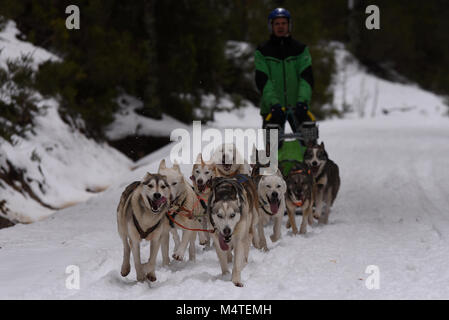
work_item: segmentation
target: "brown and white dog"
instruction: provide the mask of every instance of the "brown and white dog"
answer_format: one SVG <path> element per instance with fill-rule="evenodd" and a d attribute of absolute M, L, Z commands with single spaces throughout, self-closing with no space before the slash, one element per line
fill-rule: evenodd
<path fill-rule="evenodd" d="M 237 149 L 235 144 L 222 144 L 214 153 L 212 156 L 212 160 L 216 167 L 216 177 L 233 177 L 238 174 L 245 174 L 249 175 L 251 172 L 248 164 L 244 160 L 241 156 Z"/>
<path fill-rule="evenodd" d="M 316 186 L 311 172 L 307 164 L 298 162 L 296 162 L 285 178 L 287 186 L 286 204 L 289 221 L 287 224 L 287 228 L 292 227 L 293 234 L 297 234 L 298 230 L 296 225 L 295 216 L 296 210 L 299 206 L 302 210 L 302 221 L 299 233 L 304 235 L 307 231 L 307 223 L 311 225 L 313 224 L 313 206 L 316 195 Z"/>
<path fill-rule="evenodd" d="M 157 174 L 151 174 L 147 173 L 141 181 L 136 181 L 127 186 L 121 196 L 117 211 L 117 218 L 118 232 L 122 240 L 124 249 L 121 271 L 121 275 L 124 277 L 128 275 L 130 271 L 130 252 L 132 248 L 133 258 L 137 276 L 137 280 L 141 282 L 146 278 L 152 281 L 156 281 L 155 268 L 157 254 L 159 250 L 161 238 L 165 228 L 165 216 L 170 206 L 170 189 L 165 177 Z M 140 247 L 140 243 L 143 239 L 151 241 L 149 262 L 145 264 L 141 264 Z"/>
<path fill-rule="evenodd" d="M 200 216 L 204 218 L 205 213 L 198 199 L 196 194 L 191 185 L 187 182 L 182 173 L 178 164 L 174 164 L 172 168 L 167 167 L 164 158 L 160 163 L 158 173 L 165 176 L 170 187 L 171 195 L 171 202 L 167 217 L 171 226 L 182 230 L 182 239 L 177 249 L 176 247 L 172 257 L 177 260 L 182 261 L 188 245 L 189 245 L 189 260 L 195 261 L 195 242 L 197 230 L 202 229 L 202 225 L 199 221 Z M 163 264 L 166 265 L 169 263 L 168 253 L 169 249 L 169 233 L 165 232 L 162 242 L 162 250 Z M 200 236 L 204 233 L 200 231 Z"/>
<path fill-rule="evenodd" d="M 205 214 L 206 212 L 207 204 L 207 200 L 209 197 L 211 189 L 212 180 L 215 176 L 215 172 L 216 168 L 214 163 L 209 161 L 205 162 L 202 157 L 201 152 L 197 157 L 196 162 L 193 166 L 192 173 L 190 178 L 192 182 L 194 190 L 196 193 Z M 200 237 L 200 245 L 210 246 L 210 235 L 207 231 L 206 233 L 199 233 Z M 207 215 L 198 219 L 202 225 L 205 230 L 210 228 Z"/>

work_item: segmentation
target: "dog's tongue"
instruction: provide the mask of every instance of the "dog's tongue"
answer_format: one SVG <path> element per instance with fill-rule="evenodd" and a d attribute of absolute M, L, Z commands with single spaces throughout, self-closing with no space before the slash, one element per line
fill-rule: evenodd
<path fill-rule="evenodd" d="M 202 184 L 204 185 L 198 185 L 198 189 L 201 193 L 202 192 L 205 190 L 206 186 L 206 184 Z"/>
<path fill-rule="evenodd" d="M 275 202 L 270 202 L 270 209 L 273 214 L 276 214 L 277 213 L 279 209 L 279 205 L 277 201 L 273 201 Z"/>
<path fill-rule="evenodd" d="M 153 205 L 153 209 L 158 209 L 160 206 L 161 205 L 167 201 L 166 197 L 161 197 L 160 199 L 153 201 L 154 207 Z"/>
<path fill-rule="evenodd" d="M 228 244 L 226 243 L 222 234 L 220 232 L 219 234 L 219 242 L 220 246 L 223 251 L 227 251 L 229 248 Z"/>

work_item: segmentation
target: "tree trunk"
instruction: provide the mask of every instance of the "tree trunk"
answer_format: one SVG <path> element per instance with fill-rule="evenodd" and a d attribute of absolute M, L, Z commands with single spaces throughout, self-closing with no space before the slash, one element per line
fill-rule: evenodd
<path fill-rule="evenodd" d="M 146 58 L 150 67 L 148 73 L 147 82 L 144 91 L 144 106 L 142 112 L 143 115 L 153 118 L 161 119 L 162 111 L 158 94 L 158 67 L 157 44 L 157 40 L 155 14 L 155 7 L 157 0 L 146 0 L 144 6 L 144 25 L 147 36 L 148 43 L 147 47 Z"/>

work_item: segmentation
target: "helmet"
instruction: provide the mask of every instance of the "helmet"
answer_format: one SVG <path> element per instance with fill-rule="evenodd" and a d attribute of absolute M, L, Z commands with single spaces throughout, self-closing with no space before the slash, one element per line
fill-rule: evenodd
<path fill-rule="evenodd" d="M 268 19 L 268 27 L 270 34 L 273 32 L 272 27 L 272 23 L 274 19 L 284 17 L 282 18 L 287 18 L 287 19 L 289 22 L 289 32 L 291 32 L 292 28 L 292 24 L 290 12 L 287 10 L 283 8 L 276 8 L 269 14 Z"/>

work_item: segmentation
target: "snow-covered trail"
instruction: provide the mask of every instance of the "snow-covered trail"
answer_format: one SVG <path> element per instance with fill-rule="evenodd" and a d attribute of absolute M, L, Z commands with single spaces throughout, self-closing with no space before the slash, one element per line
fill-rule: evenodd
<path fill-rule="evenodd" d="M 168 156 L 170 145 L 145 159 L 152 164 L 140 168 L 123 177 L 122 182 L 82 204 L 61 211 L 46 220 L 29 225 L 18 225 L 12 228 L 0 230 L 0 298 L 65 299 L 310 299 L 340 298 L 345 299 L 404 299 L 449 298 L 449 271 L 446 264 L 449 259 L 449 165 L 449 120 L 440 118 L 382 118 L 373 119 L 325 121 L 320 126 L 320 135 L 332 159 L 339 165 L 342 185 L 327 226 L 310 228 L 307 236 L 294 236 L 283 227 L 281 240 L 273 245 L 268 237 L 271 233 L 271 226 L 265 227 L 269 250 L 266 254 L 251 247 L 248 264 L 241 275 L 245 288 L 236 288 L 228 278 L 223 279 L 215 252 L 211 250 L 197 253 L 197 262 L 176 262 L 167 268 L 162 268 L 160 254 L 156 273 L 158 280 L 154 283 L 136 283 L 134 269 L 126 279 L 120 276 L 122 246 L 116 230 L 116 208 L 121 192 L 129 183 L 142 177 L 145 171 L 155 172 L 161 157 Z M 81 268 L 81 290 L 69 290 L 64 286 L 69 275 L 64 272 L 70 264 Z M 364 283 L 369 275 L 365 271 L 368 265 L 377 265 L 380 271 L 380 290 L 368 290 Z M 143 254 L 148 257 L 149 245 L 144 244 Z M 188 176 L 192 168 L 185 166 L 184 173 Z"/>

